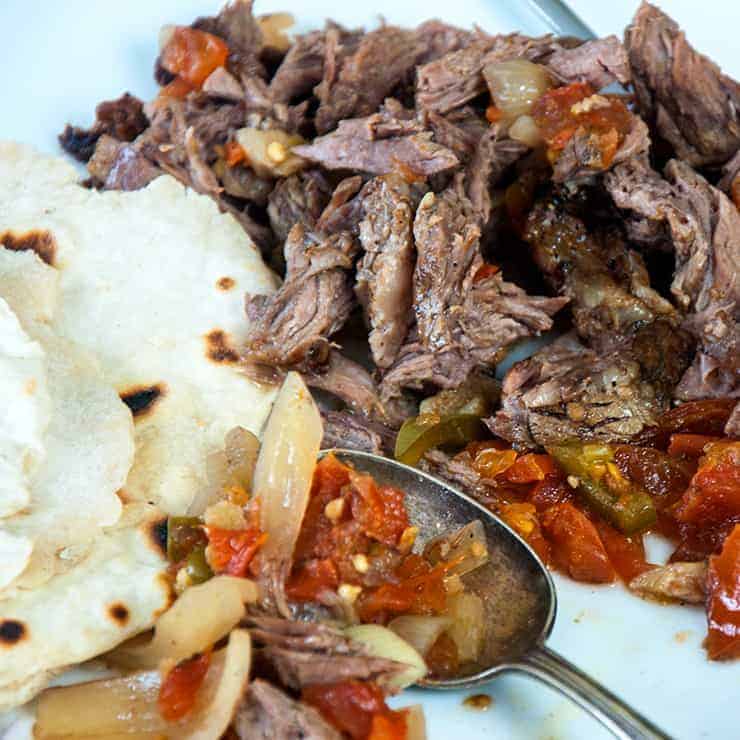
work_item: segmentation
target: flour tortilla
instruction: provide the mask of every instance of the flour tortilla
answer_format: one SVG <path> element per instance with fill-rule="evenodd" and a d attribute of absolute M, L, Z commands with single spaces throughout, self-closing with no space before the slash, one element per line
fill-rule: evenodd
<path fill-rule="evenodd" d="M 38 154 L 28 147 L 0 142 L 0 241 L 22 242 L 24 237 L 47 253 L 60 274 L 60 310 L 54 315 L 53 328 L 58 335 L 79 343 L 97 355 L 104 377 L 138 411 L 135 415 L 136 458 L 123 495 L 127 500 L 151 502 L 170 514 L 185 514 L 197 493 L 207 484 L 206 458 L 222 447 L 226 432 L 238 425 L 258 434 L 271 406 L 275 392 L 250 382 L 238 369 L 237 353 L 248 329 L 242 301 L 245 293 L 269 293 L 278 285 L 275 276 L 266 268 L 254 244 L 230 215 L 221 214 L 212 200 L 188 190 L 169 176 L 160 177 L 138 192 L 93 192 L 76 185 L 77 172 L 63 160 Z"/>

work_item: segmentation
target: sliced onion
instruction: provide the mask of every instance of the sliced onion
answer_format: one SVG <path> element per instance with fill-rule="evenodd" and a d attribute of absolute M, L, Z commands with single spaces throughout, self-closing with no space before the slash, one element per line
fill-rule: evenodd
<path fill-rule="evenodd" d="M 501 62 L 496 62 L 486 65 L 483 70 L 483 74 L 496 107 L 502 111 L 505 119 L 511 120 L 519 116 L 530 113 L 533 103 L 550 88 L 551 84 L 550 76 L 544 67 L 523 59 L 514 59 Z"/>
<path fill-rule="evenodd" d="M 278 12 L 259 16 L 256 20 L 262 34 L 263 45 L 281 52 L 285 52 L 291 47 L 291 41 L 286 31 L 294 25 L 295 21 L 293 14 L 285 12 Z"/>
<path fill-rule="evenodd" d="M 220 737 L 227 729 L 233 718 L 247 685 L 251 663 L 251 641 L 247 630 L 234 630 L 230 635 L 228 647 L 214 655 L 203 685 L 199 691 L 194 711 L 178 722 L 168 723 L 160 714 L 157 703 L 162 678 L 158 671 L 139 672 L 122 678 L 109 679 L 47 690 L 40 696 L 34 733 L 35 740 L 66 740 L 82 738 L 151 737 L 176 737 L 185 740 L 210 740 Z"/>
<path fill-rule="evenodd" d="M 186 589 L 170 609 L 157 620 L 153 639 L 148 644 L 132 647 L 124 646 L 107 655 L 107 661 L 116 666 L 127 669 L 142 669 L 157 668 L 162 660 L 169 659 L 178 662 L 210 648 L 233 629 L 244 616 L 246 603 L 254 603 L 257 599 L 257 587 L 252 581 L 229 576 L 217 576 L 206 582 Z"/>
<path fill-rule="evenodd" d="M 485 609 L 482 601 L 477 594 L 469 592 L 462 592 L 448 597 L 446 614 L 453 622 L 446 632 L 456 644 L 459 659 L 461 663 L 473 662 L 477 660 L 480 654 L 485 637 L 486 626 L 485 619 Z"/>
<path fill-rule="evenodd" d="M 476 520 L 451 533 L 439 536 L 428 541 L 424 549 L 424 557 L 434 565 L 444 561 L 448 563 L 459 561 L 447 571 L 447 578 L 461 576 L 484 565 L 489 559 L 485 530 L 480 520 Z"/>
<path fill-rule="evenodd" d="M 415 648 L 393 631 L 380 625 L 370 624 L 361 624 L 344 629 L 345 634 L 352 640 L 363 644 L 370 654 L 376 657 L 384 658 L 405 664 L 409 667 L 394 676 L 382 687 L 389 691 L 396 692 L 416 683 L 427 674 L 427 667 L 423 658 Z"/>
<path fill-rule="evenodd" d="M 422 705 L 417 705 L 402 708 L 406 711 L 406 736 L 405 740 L 426 740 L 426 724 Z"/>
<path fill-rule="evenodd" d="M 519 141 L 529 147 L 534 148 L 540 145 L 543 140 L 539 129 L 533 118 L 528 115 L 520 115 L 510 127 L 508 132 L 510 138 Z"/>
<path fill-rule="evenodd" d="M 290 562 L 306 508 L 323 432 L 321 417 L 308 389 L 298 373 L 290 372 L 282 385 L 265 428 L 262 444 L 254 475 L 254 494 L 260 503 L 261 529 L 269 536 L 261 551 L 261 557 L 274 563 Z"/>
<path fill-rule="evenodd" d="M 305 167 L 305 160 L 291 153 L 292 147 L 305 143 L 304 139 L 296 134 L 291 134 L 279 129 L 262 130 L 257 128 L 248 127 L 237 130 L 235 138 L 246 154 L 249 164 L 260 177 L 286 177 Z"/>
<path fill-rule="evenodd" d="M 423 656 L 427 655 L 429 650 L 439 637 L 452 623 L 451 618 L 436 616 L 404 615 L 395 618 L 388 624 L 388 628 L 398 635 L 418 651 Z"/>
<path fill-rule="evenodd" d="M 254 471 L 259 452 L 260 444 L 258 438 L 250 431 L 241 427 L 235 427 L 228 432 L 225 439 L 226 473 L 226 485 L 234 484 L 240 486 L 247 492 L 252 490 Z"/>

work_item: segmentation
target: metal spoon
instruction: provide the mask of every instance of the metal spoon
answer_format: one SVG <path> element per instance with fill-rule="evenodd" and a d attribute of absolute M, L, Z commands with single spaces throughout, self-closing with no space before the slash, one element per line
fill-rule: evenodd
<path fill-rule="evenodd" d="M 419 529 L 417 543 L 422 546 L 431 538 L 454 530 L 476 519 L 482 520 L 486 534 L 490 561 L 464 577 L 466 587 L 480 596 L 485 604 L 488 630 L 484 654 L 476 664 L 461 665 L 460 674 L 452 678 L 423 680 L 422 686 L 437 689 L 455 689 L 468 688 L 488 681 L 506 672 L 517 672 L 534 678 L 557 690 L 583 708 L 620 739 L 670 740 L 669 736 L 567 660 L 544 645 L 553 627 L 557 602 L 553 581 L 537 555 L 517 534 L 477 502 L 450 486 L 418 470 L 376 455 L 355 451 L 333 450 L 339 459 L 360 471 L 368 473 L 380 483 L 390 485 L 405 492 L 405 501 L 411 520 Z"/>

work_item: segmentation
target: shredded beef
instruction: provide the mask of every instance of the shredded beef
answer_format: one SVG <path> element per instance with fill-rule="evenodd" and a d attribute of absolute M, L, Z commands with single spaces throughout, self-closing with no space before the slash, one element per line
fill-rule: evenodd
<path fill-rule="evenodd" d="M 360 192 L 363 184 L 363 177 L 356 175 L 342 180 L 335 189 L 329 201 L 317 222 L 317 228 L 320 232 L 329 234 L 341 231 L 346 231 L 355 235 L 359 233 L 359 225 L 364 213 L 363 199 Z"/>
<path fill-rule="evenodd" d="M 325 238 L 316 237 L 299 223 L 292 229 L 285 244 L 284 253 L 287 271 L 284 283 L 276 293 L 269 295 L 247 295 L 246 306 L 249 329 L 245 342 L 245 356 L 249 363 L 274 367 L 310 369 L 328 361 L 330 346 L 330 336 L 344 324 L 353 306 L 353 295 L 350 273 L 356 246 L 354 240 L 344 233 Z"/>
<path fill-rule="evenodd" d="M 342 740 L 342 734 L 332 727 L 317 710 L 310 706 L 295 700 L 279 689 L 264 680 L 256 679 L 251 682 L 235 715 L 232 726 L 237 737 L 241 740 Z"/>
<path fill-rule="evenodd" d="M 461 162 L 468 162 L 474 154 L 479 141 L 488 129 L 488 123 L 477 114 L 472 108 L 465 107 L 444 116 L 432 110 L 422 112 L 422 119 L 433 134 L 434 141 L 452 151 Z"/>
<path fill-rule="evenodd" d="M 270 82 L 269 89 L 271 97 L 276 101 L 286 103 L 310 92 L 321 80 L 323 73 L 323 65 L 325 50 L 325 31 L 314 31 L 309 33 L 298 36 L 288 51 Z"/>
<path fill-rule="evenodd" d="M 243 87 L 235 77 L 227 70 L 223 67 L 219 67 L 210 74 L 203 84 L 202 91 L 210 96 L 228 101 L 235 102 L 245 99 L 245 92 Z"/>
<path fill-rule="evenodd" d="M 102 135 L 107 135 L 122 142 L 131 142 L 146 129 L 149 123 L 144 113 L 142 101 L 127 92 L 117 99 L 100 103 L 96 109 L 96 120 L 92 127 L 87 129 L 72 126 L 68 124 L 58 138 L 63 149 L 77 160 L 87 162 L 93 154 L 98 140 Z"/>
<path fill-rule="evenodd" d="M 410 187 L 399 175 L 387 175 L 372 180 L 365 189 L 363 202 L 366 215 L 360 225 L 360 241 L 365 253 L 358 266 L 356 292 L 359 300 L 364 309 L 370 329 L 369 343 L 374 362 L 381 369 L 391 365 L 404 341 L 412 321 L 412 283 L 415 255 L 412 227 L 416 207 L 421 193 Z"/>
<path fill-rule="evenodd" d="M 308 170 L 291 175 L 277 183 L 269 197 L 268 213 L 271 227 L 278 241 L 282 244 L 287 238 L 288 234 L 296 223 L 301 223 L 310 228 L 314 228 L 329 200 L 331 193 L 331 186 L 319 170 Z"/>
<path fill-rule="evenodd" d="M 574 48 L 556 50 L 547 61 L 547 68 L 564 84 L 570 84 L 574 82 L 587 82 L 597 91 L 615 82 L 625 85 L 630 82 L 630 71 L 626 51 L 617 36 L 612 35 L 604 38 L 587 41 Z"/>
<path fill-rule="evenodd" d="M 146 158 L 135 144 L 125 143 L 105 134 L 99 138 L 93 155 L 90 159 L 87 166 L 94 185 L 102 189 L 111 190 L 133 191 L 143 188 L 163 172 Z"/>
<path fill-rule="evenodd" d="M 644 1 L 624 34 L 639 111 L 674 148 L 679 157 L 690 165 L 697 166 L 725 164 L 740 148 L 740 84 L 721 73 L 715 64 L 692 48 L 676 23 L 656 7 Z"/>
<path fill-rule="evenodd" d="M 322 449 L 341 448 L 361 451 L 381 455 L 384 451 L 384 441 L 382 435 L 371 427 L 367 419 L 345 411 L 327 411 L 322 413 L 322 417 L 324 432 L 322 442 Z"/>

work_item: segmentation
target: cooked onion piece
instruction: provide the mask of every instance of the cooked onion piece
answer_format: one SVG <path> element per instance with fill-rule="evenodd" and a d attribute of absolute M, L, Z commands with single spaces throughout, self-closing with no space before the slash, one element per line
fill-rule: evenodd
<path fill-rule="evenodd" d="M 177 662 L 210 648 L 233 629 L 243 617 L 246 603 L 254 603 L 257 598 L 257 587 L 253 582 L 245 579 L 222 575 L 217 576 L 206 582 L 186 589 L 170 609 L 163 614 L 156 623 L 154 637 L 148 644 L 134 647 L 121 647 L 110 654 L 107 659 L 114 665 L 127 669 L 146 669 L 158 667 L 162 660 L 169 659 Z"/>
<path fill-rule="evenodd" d="M 446 613 L 452 622 L 446 633 L 452 638 L 456 645 L 460 663 L 473 662 L 477 660 L 480 654 L 485 636 L 485 611 L 483 603 L 478 595 L 470 592 L 462 592 L 448 597 L 448 603 Z"/>
<path fill-rule="evenodd" d="M 502 112 L 505 119 L 512 120 L 522 115 L 529 114 L 533 104 L 540 96 L 550 88 L 551 84 L 550 76 L 545 68 L 524 59 L 513 59 L 507 61 L 491 63 L 484 67 L 483 72 L 495 105 Z"/>
<path fill-rule="evenodd" d="M 418 704 L 403 708 L 406 712 L 406 740 L 426 740 L 426 724 L 422 706 Z"/>
<path fill-rule="evenodd" d="M 230 724 L 248 683 L 251 660 L 251 644 L 248 631 L 235 629 L 230 635 L 228 647 L 215 654 L 192 712 L 179 722 L 169 723 L 160 715 L 157 702 L 162 679 L 158 671 L 145 671 L 121 678 L 104 680 L 47 690 L 40 696 L 34 734 L 35 740 L 71 740 L 82 738 L 150 737 L 191 740 L 210 740 L 221 737 Z"/>
<path fill-rule="evenodd" d="M 262 33 L 263 45 L 281 52 L 285 52 L 291 47 L 291 39 L 285 31 L 295 25 L 295 20 L 292 14 L 283 12 L 268 14 L 257 17 L 257 23 Z"/>
<path fill-rule="evenodd" d="M 489 560 L 487 542 L 483 525 L 480 520 L 474 520 L 458 530 L 432 539 L 425 545 L 424 556 L 433 566 L 441 562 L 454 563 L 447 572 L 447 577 L 461 576 L 484 565 Z"/>
<path fill-rule="evenodd" d="M 283 563 L 290 561 L 307 505 L 323 431 L 320 415 L 309 391 L 298 373 L 289 372 L 279 392 L 264 431 L 263 440 L 254 475 L 254 494 L 260 504 L 261 529 L 269 536 L 261 551 L 264 562 Z"/>
<path fill-rule="evenodd" d="M 453 624 L 449 617 L 413 615 L 404 615 L 394 618 L 387 627 L 409 644 L 424 657 L 441 634 Z"/>
<path fill-rule="evenodd" d="M 395 675 L 384 685 L 385 689 L 393 692 L 401 690 L 417 682 L 427 674 L 428 670 L 424 660 L 417 650 L 390 629 L 374 624 L 362 624 L 350 627 L 344 630 L 345 634 L 352 640 L 364 645 L 373 656 L 385 658 L 405 664 L 409 667 Z"/>
<path fill-rule="evenodd" d="M 235 139 L 245 152 L 249 164 L 260 177 L 286 177 L 305 167 L 305 160 L 291 153 L 292 147 L 305 143 L 304 139 L 296 134 L 291 134 L 279 129 L 273 129 L 263 130 L 249 127 L 237 130 Z"/>
<path fill-rule="evenodd" d="M 509 129 L 509 134 L 510 138 L 521 142 L 527 146 L 534 148 L 541 144 L 543 140 L 539 129 L 536 123 L 532 117 L 528 115 L 520 115 L 514 122 Z"/>

